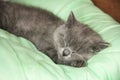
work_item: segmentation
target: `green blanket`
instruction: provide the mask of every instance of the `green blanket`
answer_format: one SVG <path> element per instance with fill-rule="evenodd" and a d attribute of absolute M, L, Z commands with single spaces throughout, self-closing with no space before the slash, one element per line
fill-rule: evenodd
<path fill-rule="evenodd" d="M 111 44 L 110 47 L 102 51 L 93 57 L 88 61 L 88 65 L 87 67 L 79 68 L 69 67 L 67 66 L 54 64 L 50 58 L 45 55 L 37 50 L 35 46 L 29 41 L 21 37 L 17 37 L 5 31 L 1 30 L 0 31 L 0 80 L 120 80 L 120 30 L 120 24 L 116 22 L 109 16 L 104 13 L 96 7 L 94 5 L 90 0 L 13 0 L 11 1 L 17 2 L 28 5 L 36 6 L 37 7 L 41 7 L 53 12 L 55 14 L 64 20 L 66 20 L 71 10 L 72 11 L 73 11 L 77 19 L 81 22 L 85 24 L 87 24 L 93 29 L 99 33 L 103 38 L 103 39 Z"/>

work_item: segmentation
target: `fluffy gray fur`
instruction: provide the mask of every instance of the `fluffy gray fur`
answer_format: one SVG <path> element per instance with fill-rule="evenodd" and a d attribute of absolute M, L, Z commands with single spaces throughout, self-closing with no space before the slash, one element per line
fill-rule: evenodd
<path fill-rule="evenodd" d="M 69 16 L 67 21 L 65 22 L 51 13 L 45 10 L 38 8 L 27 6 L 15 3 L 1 1 L 0 4 L 0 28 L 4 29 L 5 30 L 18 36 L 21 36 L 29 40 L 34 43 L 37 48 L 51 58 L 55 63 L 60 64 L 68 65 L 70 66 L 81 67 L 86 65 L 87 60 L 91 58 L 95 53 L 100 51 L 105 48 L 108 47 L 109 43 L 103 41 L 103 40 L 99 34 L 98 34 L 86 25 L 82 24 L 76 20 L 73 13 L 71 12 Z"/>

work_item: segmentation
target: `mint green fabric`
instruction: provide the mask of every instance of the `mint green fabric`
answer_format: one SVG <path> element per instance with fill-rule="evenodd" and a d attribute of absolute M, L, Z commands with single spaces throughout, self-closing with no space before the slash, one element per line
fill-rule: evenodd
<path fill-rule="evenodd" d="M 57 65 L 52 62 L 47 56 L 37 50 L 35 46 L 29 41 L 21 37 L 17 37 L 5 31 L 1 30 L 0 31 L 0 80 L 120 80 L 120 30 L 120 24 L 115 21 L 109 16 L 102 12 L 101 10 L 94 6 L 94 4 L 90 1 L 92 0 L 11 0 L 14 2 L 18 2 L 23 4 L 35 6 L 44 8 L 52 12 L 64 20 L 66 20 L 71 10 L 73 11 L 77 19 L 81 22 L 85 24 L 87 24 L 101 35 L 105 41 L 109 42 L 111 44 L 110 47 L 100 52 L 93 57 L 88 61 L 88 66 L 82 68 L 78 68 L 70 67 L 62 65 Z"/>

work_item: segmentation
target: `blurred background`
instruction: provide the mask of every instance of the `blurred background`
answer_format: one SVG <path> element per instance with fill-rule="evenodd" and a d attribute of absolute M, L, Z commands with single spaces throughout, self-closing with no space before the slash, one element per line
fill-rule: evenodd
<path fill-rule="evenodd" d="M 98 7 L 103 11 L 111 16 L 117 21 L 120 23 L 120 0 L 92 0 L 94 4 Z"/>

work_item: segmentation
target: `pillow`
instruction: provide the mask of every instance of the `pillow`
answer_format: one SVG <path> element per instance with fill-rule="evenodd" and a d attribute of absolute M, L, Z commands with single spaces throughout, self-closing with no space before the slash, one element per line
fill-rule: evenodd
<path fill-rule="evenodd" d="M 16 2 L 27 5 L 30 5 L 43 8 L 48 10 L 52 12 L 64 20 L 66 20 L 70 12 L 73 11 L 77 19 L 81 22 L 88 25 L 102 36 L 104 40 L 110 43 L 110 47 L 103 50 L 97 54 L 88 61 L 88 66 L 80 68 L 70 67 L 68 66 L 55 64 L 52 60 L 41 52 L 37 50 L 35 46 L 29 41 L 21 37 L 18 37 L 3 30 L 0 30 L 0 55 L 1 53 L 0 60 L 0 80 L 120 80 L 120 75 L 119 77 L 120 71 L 120 44 L 119 46 L 120 40 L 120 36 L 119 38 L 120 32 L 120 24 L 114 21 L 111 17 L 104 13 L 96 7 L 94 5 L 90 0 L 13 0 L 11 1 Z"/>

